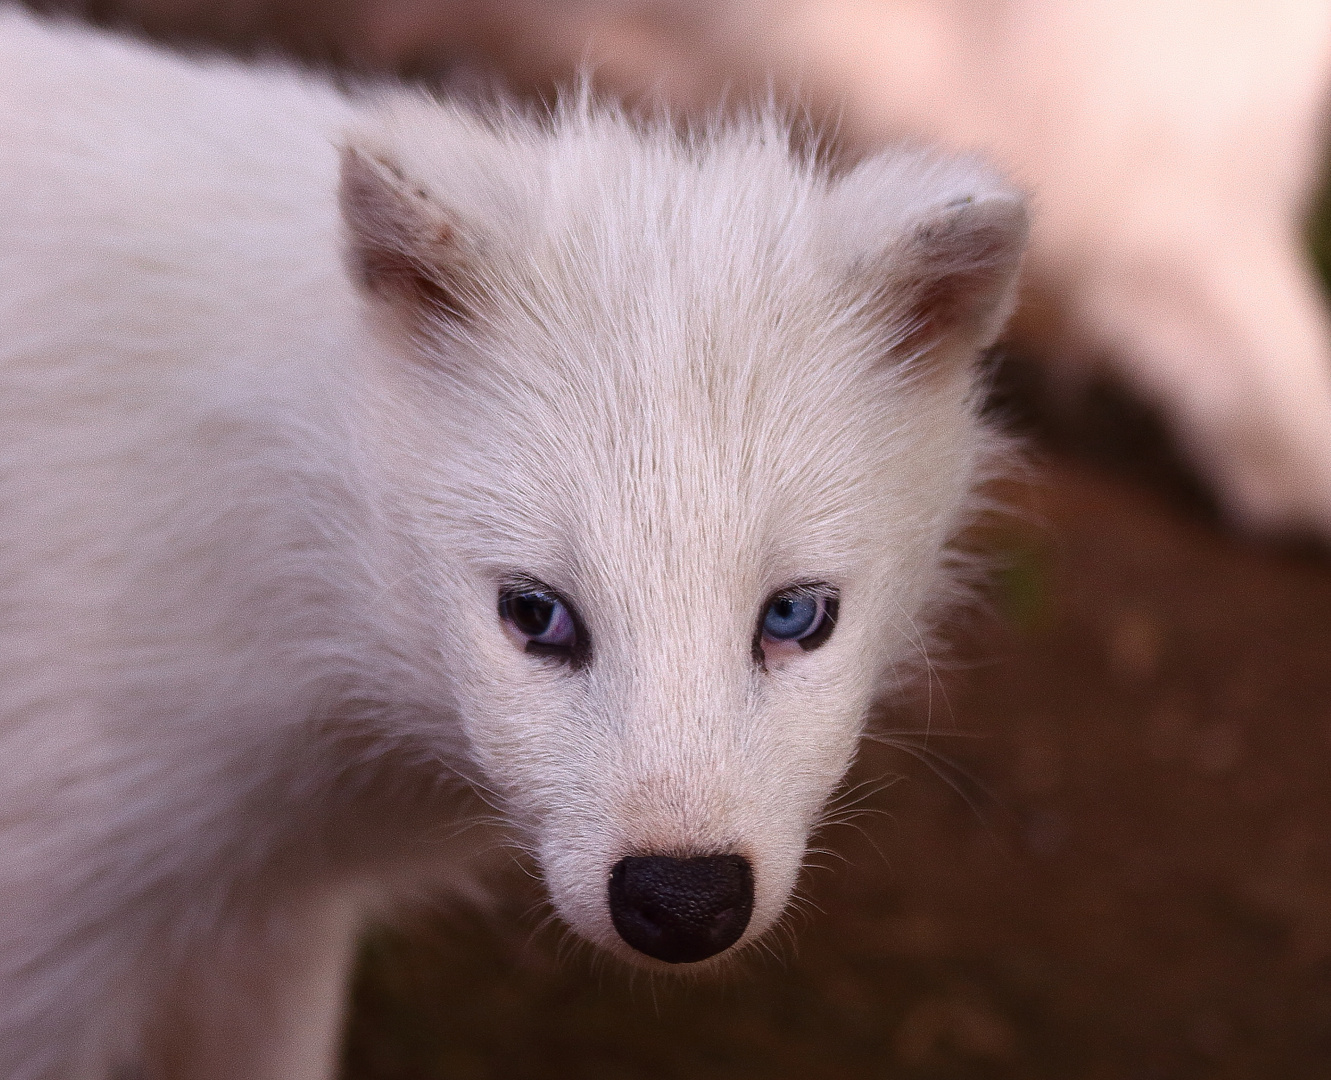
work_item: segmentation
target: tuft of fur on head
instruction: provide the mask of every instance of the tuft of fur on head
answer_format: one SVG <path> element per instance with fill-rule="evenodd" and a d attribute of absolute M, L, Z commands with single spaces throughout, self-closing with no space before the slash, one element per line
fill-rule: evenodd
<path fill-rule="evenodd" d="M 980 163 L 897 147 L 834 175 L 811 154 L 791 152 L 789 125 L 771 109 L 685 131 L 662 122 L 634 122 L 582 94 L 543 120 L 506 112 L 499 121 L 432 102 L 395 103 L 350 138 L 342 160 L 348 261 L 383 343 L 382 439 L 393 479 L 389 515 L 410 542 L 415 610 L 434 613 L 423 655 L 440 656 L 471 763 L 527 838 L 561 916 L 584 938 L 645 964 L 614 932 L 605 897 L 611 868 L 624 856 L 741 854 L 754 868 L 754 912 L 741 944 L 759 937 L 786 907 L 812 830 L 850 763 L 871 701 L 922 661 L 924 635 L 958 590 L 953 539 L 971 516 L 1000 444 L 978 415 L 977 360 L 1010 313 L 1027 224 L 1023 199 Z M 531 652 L 495 612 L 505 590 L 540 586 L 574 610 L 586 649 L 577 662 Z M 791 588 L 822 590 L 840 602 L 833 633 L 818 649 L 765 646 L 759 627 L 771 597 Z"/>

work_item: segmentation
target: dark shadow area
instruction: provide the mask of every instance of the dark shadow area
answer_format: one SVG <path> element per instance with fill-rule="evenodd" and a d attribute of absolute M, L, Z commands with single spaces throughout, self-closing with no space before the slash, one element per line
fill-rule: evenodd
<path fill-rule="evenodd" d="M 1047 369 L 1031 357 L 1012 347 L 1000 347 L 989 357 L 991 389 L 985 408 L 1007 429 L 1029 441 L 1041 454 L 1074 459 L 1152 490 L 1182 510 L 1219 528 L 1221 524 L 1220 508 L 1207 485 L 1180 452 L 1163 413 L 1140 398 L 1108 372 L 1099 372 L 1073 396 L 1061 400 L 1052 390 Z"/>

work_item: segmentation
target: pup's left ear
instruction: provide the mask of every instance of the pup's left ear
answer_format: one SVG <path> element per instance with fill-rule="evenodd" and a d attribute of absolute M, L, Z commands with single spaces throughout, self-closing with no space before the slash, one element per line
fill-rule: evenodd
<path fill-rule="evenodd" d="M 869 162 L 867 178 L 847 177 L 852 202 L 870 198 L 871 206 L 862 206 L 853 240 L 852 286 L 884 334 L 893 353 L 904 359 L 975 352 L 994 343 L 1015 307 L 1019 272 L 1029 230 L 1026 200 L 986 169 L 969 160 L 948 161 L 923 156 L 892 162 L 889 168 L 875 170 Z"/>
<path fill-rule="evenodd" d="M 404 325 L 413 330 L 459 328 L 476 317 L 483 297 L 476 239 L 461 216 L 439 200 L 423 183 L 411 178 L 389 156 L 350 145 L 343 150 L 339 199 L 347 234 L 349 268 L 358 284 L 375 300 L 385 305 Z"/>

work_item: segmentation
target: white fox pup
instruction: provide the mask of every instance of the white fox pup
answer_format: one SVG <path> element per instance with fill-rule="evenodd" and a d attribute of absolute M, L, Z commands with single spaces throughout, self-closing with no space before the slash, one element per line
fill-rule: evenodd
<path fill-rule="evenodd" d="M 799 872 L 809 833 L 849 764 L 871 700 L 918 656 L 921 631 L 951 591 L 951 542 L 997 445 L 977 418 L 975 358 L 1007 317 L 1027 225 L 1023 200 L 975 162 L 889 152 L 836 175 L 792 150 L 781 122 L 761 115 L 685 136 L 577 101 L 547 119 L 465 111 L 404 90 L 349 97 L 307 76 L 183 58 L 0 10 L 0 1075 L 7 1080 L 312 1080 L 332 1075 L 349 954 L 362 917 L 405 893 L 467 886 L 475 843 L 460 835 L 459 777 L 483 791 L 541 870 L 557 913 L 581 936 L 623 958 L 663 969 L 740 950 L 779 919 Z"/>

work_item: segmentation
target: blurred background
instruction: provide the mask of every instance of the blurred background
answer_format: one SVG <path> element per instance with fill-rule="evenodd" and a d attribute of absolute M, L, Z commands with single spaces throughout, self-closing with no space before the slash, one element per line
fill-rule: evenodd
<path fill-rule="evenodd" d="M 1002 493 L 1018 512 L 984 526 L 974 538 L 999 567 L 987 606 L 963 617 L 931 683 L 879 717 L 842 801 L 853 820 L 826 830 L 788 930 L 721 979 L 688 983 L 651 979 L 599 961 L 546 921 L 539 885 L 516 865 L 496 882 L 489 907 L 416 916 L 373 933 L 363 949 L 346 1046 L 345 1080 L 552 1080 L 556 1078 L 1047 1078 L 1061 1080 L 1327 1077 L 1331 1072 L 1331 566 L 1324 543 L 1253 543 L 1222 524 L 1216 492 L 1180 449 L 1173 421 L 1108 366 L 1056 377 L 1068 343 L 1056 280 L 995 361 L 993 411 L 1029 439 L 1038 468 Z M 763 79 L 711 34 L 716 12 L 741 5 L 533 0 L 87 0 L 39 5 L 188 46 L 291 56 L 344 74 L 395 73 L 467 93 L 499 83 L 533 99 L 545 97 L 583 61 L 614 91 L 660 95 L 688 111 Z M 854 107 L 838 112 L 835 79 L 808 87 L 811 110 L 849 144 L 872 140 Z M 1313 200 L 1306 221 L 1309 251 L 1331 266 L 1331 199 Z M 932 43 L 917 34 L 911 53 L 926 66 Z"/>

